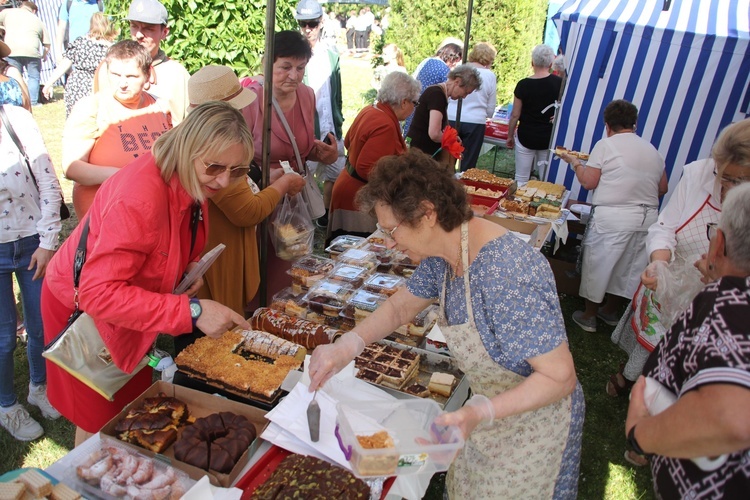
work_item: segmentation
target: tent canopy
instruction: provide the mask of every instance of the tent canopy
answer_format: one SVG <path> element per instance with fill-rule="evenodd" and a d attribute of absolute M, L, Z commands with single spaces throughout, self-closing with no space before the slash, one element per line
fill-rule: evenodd
<path fill-rule="evenodd" d="M 710 155 L 711 146 L 721 129 L 730 123 L 747 118 L 750 112 L 750 0 L 726 0 L 720 3 L 697 0 L 671 0 L 665 9 L 664 0 L 569 0 L 553 18 L 559 29 L 568 75 L 552 143 L 588 153 L 597 141 L 605 136 L 602 114 L 604 107 L 614 99 L 626 99 L 640 108 L 637 133 L 654 145 L 665 159 L 671 192 L 679 180 L 684 164 Z M 576 181 L 572 171 L 559 160 L 552 160 L 547 179 L 569 186 L 572 199 L 586 200 L 589 194 Z"/>

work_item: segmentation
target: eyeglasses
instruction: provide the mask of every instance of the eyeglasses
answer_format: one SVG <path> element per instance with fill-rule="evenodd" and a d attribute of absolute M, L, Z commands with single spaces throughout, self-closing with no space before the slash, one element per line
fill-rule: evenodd
<path fill-rule="evenodd" d="M 706 234 L 709 241 L 713 240 L 712 239 L 715 235 L 718 228 L 718 224 L 716 223 L 710 223 L 706 224 Z"/>
<path fill-rule="evenodd" d="M 298 21 L 300 27 L 303 28 L 315 29 L 319 26 L 320 22 L 319 20 L 315 20 L 307 21 L 302 20 Z"/>
<path fill-rule="evenodd" d="M 750 178 L 744 177 L 733 177 L 722 175 L 719 181 L 724 185 L 728 187 L 735 187 L 741 184 L 746 182 L 750 182 Z"/>
<path fill-rule="evenodd" d="M 414 107 L 417 107 L 419 104 L 419 100 L 413 100 L 411 101 Z"/>
<path fill-rule="evenodd" d="M 384 229 L 379 223 L 376 223 L 376 225 L 377 229 L 381 232 L 389 239 L 395 241 L 393 237 L 393 235 L 398 228 L 400 227 L 400 223 L 393 228 L 389 230 Z"/>
<path fill-rule="evenodd" d="M 247 174 L 250 168 L 249 166 L 240 166 L 230 167 L 225 165 L 214 163 L 206 164 L 202 159 L 200 160 L 203 165 L 205 170 L 205 174 L 211 176 L 215 177 L 220 175 L 229 169 L 229 173 L 230 177 L 235 178 L 241 177 Z"/>

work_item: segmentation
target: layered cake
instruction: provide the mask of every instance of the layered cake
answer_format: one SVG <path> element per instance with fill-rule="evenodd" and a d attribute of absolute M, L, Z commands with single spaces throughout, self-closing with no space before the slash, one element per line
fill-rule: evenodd
<path fill-rule="evenodd" d="M 264 331 L 302 346 L 308 349 L 313 349 L 319 345 L 330 343 L 339 331 L 328 328 L 322 325 L 267 308 L 258 308 L 250 320 L 253 328 Z"/>
<path fill-rule="evenodd" d="M 293 454 L 284 459 L 276 468 L 271 476 L 253 492 L 252 498 L 262 500 L 301 498 L 308 499 L 370 499 L 370 488 L 361 480 L 357 478 L 347 470 L 317 458 Z"/>
<path fill-rule="evenodd" d="M 366 280 L 363 286 L 365 290 L 390 296 L 396 293 L 400 288 L 404 286 L 406 282 L 403 277 L 390 274 L 375 273 Z"/>
<path fill-rule="evenodd" d="M 360 289 L 355 292 L 348 301 L 346 306 L 342 312 L 341 315 L 347 318 L 353 319 L 355 323 L 359 323 L 367 317 L 384 302 L 388 299 L 382 294 Z"/>
<path fill-rule="evenodd" d="M 207 337 L 200 338 L 181 352 L 175 360 L 179 370 L 208 383 L 245 396 L 257 395 L 263 398 L 272 398 L 288 373 L 299 368 L 306 352 L 304 348 L 263 332 L 252 331 L 238 332 L 228 332 L 218 339 Z"/>
<path fill-rule="evenodd" d="M 312 255 L 305 255 L 296 260 L 288 273 L 292 278 L 292 290 L 296 295 L 308 289 L 327 275 L 334 269 L 334 262 L 329 259 Z"/>
<path fill-rule="evenodd" d="M 212 470 L 222 473 L 229 473 L 248 448 L 257 435 L 255 427 L 246 417 L 229 412 L 222 412 L 197 419 L 195 423 L 185 428 L 174 446 L 174 454 L 176 459 L 205 470 Z"/>
<path fill-rule="evenodd" d="M 184 425 L 189 416 L 187 405 L 182 401 L 173 397 L 169 397 L 162 393 L 156 397 L 146 398 L 136 407 L 130 409 L 124 418 L 117 422 L 115 429 L 116 435 L 120 440 L 134 444 L 150 450 L 156 453 L 161 453 L 176 440 L 178 427 Z"/>
<path fill-rule="evenodd" d="M 312 249 L 313 231 L 315 230 L 286 223 L 275 227 L 275 237 L 276 253 L 280 258 L 288 260 L 305 255 L 310 253 Z"/>
<path fill-rule="evenodd" d="M 379 344 L 368 344 L 361 354 L 355 358 L 355 367 L 359 369 L 356 376 L 363 380 L 396 389 L 401 389 L 418 373 L 420 362 L 418 355 L 409 351 Z"/>
<path fill-rule="evenodd" d="M 431 375 L 428 387 L 430 392 L 446 397 L 450 397 L 452 390 L 456 383 L 456 379 L 454 375 L 440 372 L 436 372 Z"/>
<path fill-rule="evenodd" d="M 387 453 L 375 455 L 369 454 L 355 454 L 352 461 L 358 473 L 364 476 L 388 476 L 394 474 L 398 465 L 399 459 L 399 454 L 395 452 L 395 445 L 393 440 L 387 431 L 383 430 L 371 435 L 357 435 L 356 437 L 359 444 L 364 450 L 393 450 L 393 453 Z"/>

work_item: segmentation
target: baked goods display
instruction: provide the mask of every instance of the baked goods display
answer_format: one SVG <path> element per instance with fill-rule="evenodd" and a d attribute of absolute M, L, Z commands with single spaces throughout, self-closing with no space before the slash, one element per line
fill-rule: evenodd
<path fill-rule="evenodd" d="M 385 244 L 370 242 L 365 242 L 356 248 L 361 250 L 374 253 L 377 260 L 377 264 L 376 268 L 378 272 L 386 273 L 391 269 L 393 256 L 393 251 L 388 248 Z"/>
<path fill-rule="evenodd" d="M 230 331 L 218 339 L 203 336 L 179 353 L 175 361 L 179 370 L 193 377 L 215 386 L 243 396 L 258 399 L 270 399 L 276 394 L 289 371 L 299 369 L 306 353 L 303 347 L 264 332 L 252 331 Z"/>
<path fill-rule="evenodd" d="M 340 263 L 333 269 L 328 277 L 329 279 L 342 282 L 347 284 L 353 288 L 357 288 L 362 285 L 366 277 L 370 275 L 370 269 L 349 264 Z"/>
<path fill-rule="evenodd" d="M 502 200 L 500 207 L 505 210 L 509 212 L 516 213 L 522 215 L 528 215 L 529 203 L 521 200 L 517 200 L 512 198 Z"/>
<path fill-rule="evenodd" d="M 524 186 L 517 189 L 513 197 L 503 200 L 500 206 L 506 211 L 526 216 L 532 216 L 554 220 L 558 219 L 561 215 L 562 202 L 565 192 L 565 186 L 547 182 L 532 180 Z"/>
<path fill-rule="evenodd" d="M 307 303 L 308 309 L 308 318 L 313 319 L 323 324 L 333 325 L 339 320 L 339 316 L 345 305 L 352 293 L 352 288 L 348 285 L 338 281 L 328 279 L 321 281 L 306 294 L 303 300 Z"/>
<path fill-rule="evenodd" d="M 301 257 L 294 262 L 288 273 L 292 278 L 292 288 L 293 292 L 299 294 L 308 289 L 331 272 L 334 267 L 334 261 L 329 259 L 310 254 Z"/>
<path fill-rule="evenodd" d="M 448 373 L 434 372 L 431 376 L 428 387 L 429 391 L 445 397 L 449 397 L 456 383 L 456 379 L 454 375 Z"/>
<path fill-rule="evenodd" d="M 186 422 L 189 416 L 188 408 L 186 404 L 177 398 L 169 397 L 162 393 L 158 397 L 145 398 L 139 406 L 130 409 L 124 418 L 116 423 L 115 430 L 118 439 L 150 450 L 156 453 L 161 453 L 176 440 L 178 428 Z"/>
<path fill-rule="evenodd" d="M 363 289 L 365 290 L 390 296 L 394 294 L 401 288 L 405 286 L 406 280 L 402 277 L 390 274 L 376 273 L 367 278 L 363 285 Z"/>
<path fill-rule="evenodd" d="M 305 302 L 301 300 L 305 292 L 299 293 L 295 293 L 292 289 L 292 287 L 288 287 L 275 294 L 269 306 L 270 309 L 282 312 L 290 316 L 305 319 L 307 315 L 307 306 Z"/>
<path fill-rule="evenodd" d="M 403 392 L 418 397 L 425 398 L 430 396 L 430 392 L 428 388 L 421 384 L 417 383 L 412 383 L 403 389 Z"/>
<path fill-rule="evenodd" d="M 13 500 L 19 500 L 23 498 L 25 494 L 25 487 L 23 483 L 15 482 L 10 482 L 8 483 L 0 483 L 0 498 L 4 499 Z"/>
<path fill-rule="evenodd" d="M 293 454 L 284 459 L 277 467 L 271 476 L 253 492 L 252 498 L 260 500 L 286 499 L 295 498 L 318 499 L 370 499 L 370 489 L 365 482 L 357 478 L 347 470 L 317 458 Z"/>
<path fill-rule="evenodd" d="M 501 178 L 487 171 L 475 168 L 467 169 L 461 176 L 461 179 L 470 181 L 479 182 L 510 188 L 515 182 L 513 179 Z"/>
<path fill-rule="evenodd" d="M 340 314 L 345 317 L 354 320 L 355 324 L 360 322 L 370 315 L 374 310 L 387 300 L 387 296 L 379 293 L 369 291 L 364 289 L 360 289 L 353 293 L 347 302 L 345 307 Z"/>
<path fill-rule="evenodd" d="M 574 157 L 585 161 L 589 159 L 589 154 L 575 151 L 566 148 L 562 146 L 556 146 L 554 150 L 554 155 L 560 156 L 563 154 L 567 154 Z"/>
<path fill-rule="evenodd" d="M 205 470 L 212 470 L 222 473 L 229 473 L 258 435 L 255 427 L 246 417 L 229 412 L 219 412 L 196 420 L 193 424 L 186 427 L 174 446 L 174 454 L 176 459 Z"/>
<path fill-rule="evenodd" d="M 506 191 L 500 191 L 494 190 L 487 188 L 476 187 L 472 185 L 465 185 L 464 187 L 468 195 L 473 195 L 500 200 L 499 199 L 503 196 Z"/>
<path fill-rule="evenodd" d="M 314 322 L 291 316 L 282 312 L 266 308 L 258 308 L 249 321 L 254 329 L 261 330 L 300 345 L 308 349 L 313 349 L 318 345 L 331 343 L 335 335 L 342 333 L 335 330 L 332 330 Z"/>
<path fill-rule="evenodd" d="M 35 469 L 29 469 L 20 474 L 17 480 L 17 482 L 23 485 L 25 490 L 35 498 L 48 497 L 52 492 L 53 487 L 50 480 Z"/>
<path fill-rule="evenodd" d="M 330 255 L 332 259 L 336 259 L 338 255 L 351 248 L 355 248 L 365 242 L 365 238 L 351 235 L 342 235 L 333 239 L 330 244 L 325 250 Z"/>
<path fill-rule="evenodd" d="M 394 440 L 387 431 L 382 430 L 370 435 L 355 435 L 360 446 L 365 450 L 393 450 L 395 453 L 389 453 L 374 455 L 369 455 L 363 454 L 355 458 L 357 472 L 362 476 L 392 475 L 398 466 L 399 460 L 399 454 L 395 452 L 395 445 Z"/>
<path fill-rule="evenodd" d="M 148 457 L 137 454 L 123 448 L 102 443 L 101 447 L 86 457 L 84 461 L 75 467 L 76 477 L 84 484 L 108 495 L 120 498 L 124 497 L 133 499 L 148 498 L 179 498 L 187 491 L 191 482 L 183 472 L 177 471 L 173 468 L 159 463 Z"/>
<path fill-rule="evenodd" d="M 310 253 L 312 249 L 314 229 L 310 228 L 300 227 L 287 223 L 274 227 L 276 253 L 281 259 L 290 260 Z"/>
<path fill-rule="evenodd" d="M 337 262 L 363 267 L 369 269 L 373 269 L 378 266 L 378 261 L 377 256 L 374 252 L 353 248 L 347 250 L 338 256 Z"/>
<path fill-rule="evenodd" d="M 418 373 L 420 362 L 419 355 L 408 351 L 389 346 L 378 344 L 368 344 L 362 353 L 355 358 L 355 366 L 358 370 L 356 377 L 372 383 L 396 389 L 401 389 Z"/>
<path fill-rule="evenodd" d="M 53 486 L 49 478 L 34 469 L 28 469 L 23 472 L 13 482 L 0 482 L 0 499 L 5 500 L 14 500 L 29 499 L 48 498 L 54 500 L 77 500 L 83 498 L 80 494 L 63 483 L 59 482 Z"/>
<path fill-rule="evenodd" d="M 419 337 L 423 337 L 435 323 L 438 317 L 438 308 L 434 305 L 430 305 L 414 317 L 412 321 L 398 328 L 395 333 Z"/>
<path fill-rule="evenodd" d="M 407 254 L 399 253 L 392 258 L 392 262 L 391 273 L 401 276 L 405 278 L 410 278 L 418 266 L 419 263 L 412 260 Z"/>

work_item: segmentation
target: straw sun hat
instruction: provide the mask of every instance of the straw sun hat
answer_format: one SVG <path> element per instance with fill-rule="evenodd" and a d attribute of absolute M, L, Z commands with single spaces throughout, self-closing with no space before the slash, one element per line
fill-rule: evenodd
<path fill-rule="evenodd" d="M 256 94 L 248 89 L 241 86 L 238 78 L 232 69 L 226 66 L 209 65 L 202 68 L 190 77 L 188 83 L 188 92 L 191 109 L 203 103 L 217 100 L 227 102 L 237 109 L 242 109 L 256 100 Z"/>

